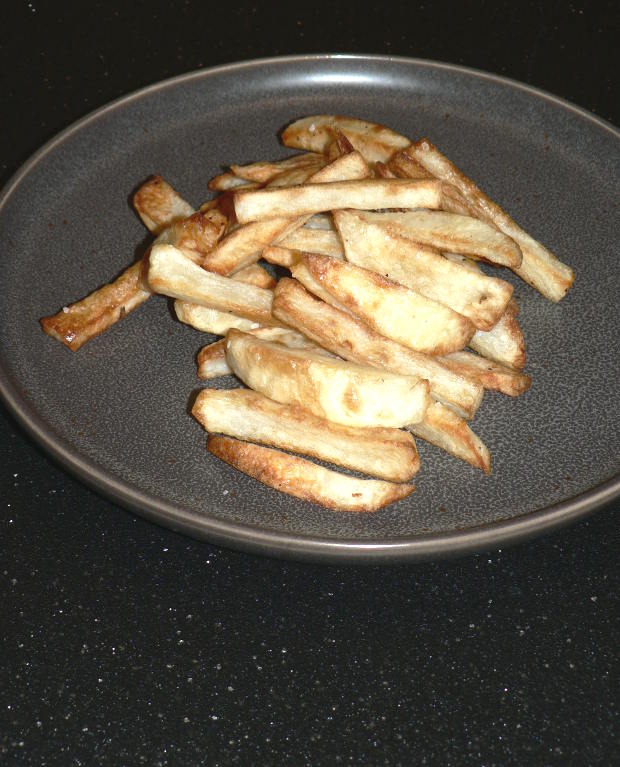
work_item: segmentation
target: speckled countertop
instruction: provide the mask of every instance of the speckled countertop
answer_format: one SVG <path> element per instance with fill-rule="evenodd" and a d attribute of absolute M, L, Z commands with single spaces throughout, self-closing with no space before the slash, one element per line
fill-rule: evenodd
<path fill-rule="evenodd" d="M 0 409 L 0 765 L 334 765 L 610 765 L 618 762 L 618 652 L 620 637 L 617 505 L 563 530 L 514 547 L 443 562 L 407 566 L 329 567 L 254 557 L 192 540 L 153 525 L 92 493 L 51 462 Z M 403 11 L 376 4 L 365 10 L 313 3 L 307 10 L 290 4 L 268 13 L 259 3 L 93 3 L 74 11 L 74 4 L 11 1 L 0 9 L 0 78 L 4 102 L 0 132 L 0 181 L 4 182 L 39 145 L 86 112 L 145 84 L 199 67 L 269 55 L 334 50 L 414 56 L 463 64 L 506 75 L 554 92 L 618 125 L 616 41 L 620 18 L 616 3 L 412 3 Z"/>

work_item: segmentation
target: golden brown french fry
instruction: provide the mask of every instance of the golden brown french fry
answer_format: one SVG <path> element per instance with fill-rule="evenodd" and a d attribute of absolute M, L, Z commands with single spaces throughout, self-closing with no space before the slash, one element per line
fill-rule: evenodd
<path fill-rule="evenodd" d="M 501 231 L 513 239 L 519 246 L 523 255 L 521 265 L 513 269 L 519 276 L 549 299 L 556 302 L 562 299 L 574 281 L 574 274 L 571 268 L 564 264 L 551 252 L 527 233 L 496 203 L 487 196 L 427 139 L 422 139 L 405 150 L 407 154 L 415 159 L 436 177 L 454 186 L 469 203 L 473 205 L 479 218 L 491 222 Z"/>
<path fill-rule="evenodd" d="M 203 347 L 197 355 L 197 375 L 199 379 L 205 380 L 233 374 L 226 360 L 226 354 L 225 339 L 221 339 Z M 282 344 L 288 348 L 309 349 L 329 357 L 333 355 L 293 329 L 273 326 L 274 327 L 262 327 L 246 330 L 239 328 L 260 338 Z"/>
<path fill-rule="evenodd" d="M 175 221 L 168 227 L 162 231 L 156 239 L 154 244 L 168 244 L 173 245 L 179 249 L 195 263 L 201 263 L 206 252 L 213 248 L 226 229 L 227 223 L 226 217 L 217 209 L 212 209 L 195 213 L 186 218 Z"/>
<path fill-rule="evenodd" d="M 295 280 L 282 278 L 275 289 L 272 310 L 275 317 L 287 325 L 294 327 L 318 344 L 343 358 L 356 363 L 385 369 L 399 374 L 415 376 L 429 380 L 431 396 L 445 403 L 465 418 L 472 418 L 483 398 L 483 387 L 463 376 L 449 371 L 433 357 L 421 354 L 380 335 L 360 320 L 314 297 Z"/>
<path fill-rule="evenodd" d="M 296 404 L 306 408 L 320 417 L 350 426 L 389 426 L 398 427 L 422 420 L 429 403 L 429 382 L 410 376 L 404 376 L 335 359 L 330 359 L 310 351 L 289 349 L 236 330 L 230 330 L 227 335 L 226 353 L 228 364 L 237 376 L 251 388 L 285 404 Z"/>
<path fill-rule="evenodd" d="M 386 127 L 378 124 L 350 117 L 335 115 L 315 115 L 295 121 L 284 130 L 281 137 L 283 144 L 288 147 L 318 152 L 327 153 L 338 132 L 342 133 L 350 142 L 369 162 L 386 161 L 397 151 L 409 145 L 410 140 Z"/>
<path fill-rule="evenodd" d="M 143 278 L 144 265 L 142 259 L 127 269 L 115 280 L 69 306 L 65 307 L 55 315 L 42 318 L 40 322 L 45 333 L 60 341 L 73 351 L 77 351 L 87 341 L 102 333 L 148 299 L 151 293 Z"/>
<path fill-rule="evenodd" d="M 260 324 L 270 325 L 275 323 L 271 314 L 272 291 L 243 283 L 233 279 L 209 272 L 196 265 L 174 246 L 162 244 L 157 244 L 152 247 L 149 260 L 148 281 L 152 290 L 191 304 L 198 304 L 234 314 Z"/>
<path fill-rule="evenodd" d="M 413 290 L 429 299 L 440 303 L 468 318 L 477 329 L 489 330 L 495 325 L 504 312 L 513 292 L 513 286 L 505 281 L 479 273 L 474 273 L 461 265 L 445 258 L 434 249 L 417 243 L 402 235 L 398 224 L 392 225 L 393 218 L 386 218 L 381 214 L 343 210 L 332 213 L 342 240 L 347 260 L 352 263 L 380 274 Z"/>
<path fill-rule="evenodd" d="M 284 171 L 296 168 L 311 166 L 315 166 L 315 171 L 326 164 L 328 160 L 323 154 L 311 152 L 295 155 L 281 160 L 273 161 L 260 161 L 242 165 L 236 164 L 232 164 L 230 168 L 233 174 L 242 179 L 263 184 L 270 182 Z"/>
<path fill-rule="evenodd" d="M 158 234 L 175 221 L 192 215 L 194 210 L 161 176 L 156 175 L 143 184 L 133 196 L 133 206 L 146 226 L 151 232 Z"/>
<path fill-rule="evenodd" d="M 399 429 L 375 428 L 356 428 L 340 425 L 316 416 L 303 407 L 281 404 L 248 389 L 219 390 L 203 389 L 196 398 L 192 414 L 208 432 L 221 434 L 306 455 L 373 476 L 396 482 L 407 482 L 418 472 L 420 463 L 415 444 L 410 434 Z"/>
<path fill-rule="evenodd" d="M 486 389 L 496 390 L 510 396 L 518 396 L 529 390 L 531 383 L 530 376 L 481 356 L 467 351 L 460 351 L 440 358 L 440 362 L 454 372 L 459 374 L 479 383 Z"/>
<path fill-rule="evenodd" d="M 342 131 L 337 128 L 333 132 L 333 139 L 328 148 L 327 154 L 331 161 L 332 160 L 349 153 L 356 151 L 354 146 Z"/>
<path fill-rule="evenodd" d="M 475 329 L 469 320 L 451 309 L 376 273 L 349 263 L 316 254 L 303 254 L 302 263 L 319 284 L 349 310 L 381 334 L 414 350 L 431 354 L 445 354 L 462 349 L 470 341 Z M 295 278 L 300 274 L 299 265 L 292 265 L 291 270 Z"/>
<path fill-rule="evenodd" d="M 519 309 L 515 301 L 511 299 L 506 310 L 495 326 L 489 331 L 476 331 L 470 340 L 468 344 L 474 351 L 501 364 L 520 370 L 524 368 L 526 361 L 526 354 L 524 337 L 517 317 Z"/>
<path fill-rule="evenodd" d="M 482 441 L 471 429 L 466 422 L 449 408 L 438 402 L 430 405 L 422 422 L 406 427 L 417 436 L 439 447 L 454 456 L 469 463 L 487 474 L 491 474 L 491 464 L 490 453 Z"/>
<path fill-rule="evenodd" d="M 224 275 L 230 274 L 258 260 L 263 249 L 270 244 L 277 242 L 304 224 L 309 215 L 289 217 L 285 216 L 273 217 L 246 223 L 233 231 L 224 238 L 204 257 L 202 265 L 205 269 Z M 342 157 L 312 173 L 310 179 L 314 185 L 349 179 L 356 180 L 365 178 L 369 171 L 367 165 L 359 153 L 352 153 Z M 267 189 L 269 193 L 279 193 L 279 189 Z"/>
<path fill-rule="evenodd" d="M 426 180 L 420 181 L 397 179 L 366 179 L 362 181 L 345 181 L 320 184 L 310 183 L 298 187 L 274 189 L 263 189 L 234 193 L 235 212 L 238 220 L 243 223 L 270 217 L 307 215 L 319 212 L 343 208 L 366 209 L 401 208 L 438 208 L 441 203 L 441 186 L 438 181 Z M 351 156 L 346 154 L 342 159 Z"/>
<path fill-rule="evenodd" d="M 344 251 L 341 238 L 336 231 L 304 226 L 287 235 L 278 242 L 282 247 L 305 251 L 318 253 L 340 259 L 344 259 Z"/>
<path fill-rule="evenodd" d="M 276 246 L 268 246 L 263 251 L 262 256 L 264 260 L 273 265 L 281 266 L 289 269 L 295 264 L 299 262 L 303 254 L 301 251 L 286 247 Z"/>
<path fill-rule="evenodd" d="M 488 262 L 513 268 L 521 263 L 521 251 L 514 241 L 491 225 L 479 219 L 438 210 L 407 211 L 376 213 L 364 212 L 360 214 L 366 222 L 380 224 L 390 231 L 421 244 L 431 246 L 441 251 L 455 252 L 475 258 L 482 258 Z"/>
<path fill-rule="evenodd" d="M 307 460 L 275 449 L 238 441 L 228 437 L 208 436 L 207 449 L 215 456 L 266 485 L 296 497 L 337 511 L 360 512 L 373 512 L 407 496 L 416 488 L 410 484 L 397 484 L 382 480 L 362 479 L 347 476 L 313 463 Z"/>

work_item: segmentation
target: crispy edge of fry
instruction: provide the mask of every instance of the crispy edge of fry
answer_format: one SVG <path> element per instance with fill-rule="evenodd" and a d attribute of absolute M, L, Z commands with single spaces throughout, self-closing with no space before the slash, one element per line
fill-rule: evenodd
<path fill-rule="evenodd" d="M 170 184 L 165 181 L 160 175 L 155 175 L 142 184 L 133 196 L 133 206 L 146 227 L 154 234 L 158 234 L 175 221 L 190 216 L 195 212 L 192 206 L 183 199 Z"/>
<path fill-rule="evenodd" d="M 273 189 L 264 189 L 234 193 L 235 214 L 240 222 L 245 223 L 267 217 L 300 216 L 341 208 L 370 209 L 397 208 L 415 208 L 419 207 L 438 208 L 441 203 L 441 183 L 433 180 L 383 179 L 364 179 L 360 180 L 334 181 L 320 184 L 314 182 L 295 187 L 285 187 Z M 339 159 L 343 160 L 353 155 L 346 155 Z"/>
<path fill-rule="evenodd" d="M 408 347 L 427 354 L 444 354 L 461 349 L 468 344 L 476 329 L 469 319 L 449 308 L 377 273 L 350 263 L 315 254 L 303 253 L 300 264 L 307 269 L 312 278 L 350 312 L 364 321 L 381 334 Z M 392 305 L 395 299 L 401 299 L 408 308 L 408 324 L 397 320 L 386 312 L 387 307 Z M 292 266 L 293 276 L 297 278 L 300 274 L 299 263 Z"/>
<path fill-rule="evenodd" d="M 416 375 L 429 381 L 431 396 L 443 402 L 465 418 L 472 418 L 482 401 L 484 390 L 481 385 L 448 370 L 433 357 L 416 352 L 379 334 L 362 321 L 318 299 L 295 280 L 283 277 L 275 288 L 272 310 L 275 317 L 290 326 L 295 328 L 318 344 L 343 358 L 359 364 L 369 365 L 405 375 Z"/>
<path fill-rule="evenodd" d="M 257 338 L 251 334 L 232 329 L 227 333 L 226 358 L 232 370 L 247 386 L 285 404 L 301 405 L 321 417 L 351 426 L 380 426 L 399 427 L 422 420 L 430 401 L 428 380 L 379 370 L 373 367 L 325 357 L 312 351 L 286 348 L 279 344 Z"/>
<path fill-rule="evenodd" d="M 457 458 L 463 460 L 487 474 L 491 474 L 491 459 L 489 451 L 482 441 L 472 430 L 464 420 L 450 409 L 438 401 L 430 405 L 422 422 L 407 426 L 415 435 L 442 449 Z"/>
<path fill-rule="evenodd" d="M 394 482 L 409 482 L 421 467 L 414 439 L 409 432 L 398 429 L 348 427 L 328 421 L 297 405 L 287 405 L 276 402 L 263 395 L 248 389 L 217 390 L 204 388 L 198 395 L 192 409 L 192 415 L 208 431 L 305 455 L 372 476 Z"/>
<path fill-rule="evenodd" d="M 531 384 L 531 377 L 518 371 L 471 352 L 461 351 L 440 358 L 439 362 L 454 372 L 479 383 L 486 389 L 498 391 L 509 396 L 519 396 L 527 391 Z"/>
<path fill-rule="evenodd" d="M 268 486 L 309 502 L 337 511 L 358 512 L 373 512 L 410 495 L 416 487 L 409 484 L 397 484 L 380 480 L 353 478 L 318 465 L 306 459 L 290 455 L 279 450 L 236 440 L 231 438 L 209 435 L 206 450 L 240 471 Z"/>
<path fill-rule="evenodd" d="M 474 206 L 478 217 L 491 222 L 500 230 L 517 242 L 523 254 L 522 263 L 512 270 L 548 299 L 557 302 L 563 298 L 573 284 L 575 275 L 572 269 L 561 261 L 549 250 L 525 231 L 496 203 L 490 198 L 448 158 L 444 155 L 427 138 L 422 138 L 406 149 L 406 154 L 412 157 L 437 177 L 454 186 L 469 203 Z"/>
<path fill-rule="evenodd" d="M 91 293 L 82 299 L 60 310 L 57 314 L 41 318 L 40 323 L 46 334 L 60 341 L 69 349 L 76 351 L 88 341 L 99 335 L 139 306 L 151 296 L 151 291 L 145 285 L 144 278 L 145 260 L 142 259 L 123 271 L 116 279 Z"/>

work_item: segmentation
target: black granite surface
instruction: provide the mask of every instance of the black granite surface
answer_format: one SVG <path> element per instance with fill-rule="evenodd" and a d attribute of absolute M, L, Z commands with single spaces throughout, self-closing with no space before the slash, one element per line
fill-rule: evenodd
<path fill-rule="evenodd" d="M 371 765 L 608 765 L 618 763 L 618 649 L 620 642 L 617 504 L 571 527 L 514 547 L 445 562 L 391 567 L 328 567 L 258 558 L 194 541 L 150 524 L 92 493 L 56 466 L 23 434 L 3 408 L 0 412 L 0 765 L 366 764 Z M 83 114 L 142 85 L 199 67 L 267 55 L 327 51 L 387 53 L 460 63 L 513 77 L 560 95 L 619 125 L 617 82 L 618 3 L 525 2 L 369 4 L 287 4 L 183 2 L 79 3 L 11 0 L 0 5 L 0 180 L 2 184 L 39 145 Z"/>

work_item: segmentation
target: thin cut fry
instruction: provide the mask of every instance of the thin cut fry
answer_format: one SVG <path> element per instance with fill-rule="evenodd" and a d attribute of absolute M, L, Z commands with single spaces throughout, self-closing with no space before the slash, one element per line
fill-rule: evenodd
<path fill-rule="evenodd" d="M 234 193 L 234 200 L 237 219 L 243 223 L 266 218 L 307 215 L 319 212 L 343 208 L 368 209 L 399 208 L 438 208 L 441 203 L 441 185 L 436 181 L 416 181 L 397 179 L 367 179 L 362 181 L 346 181 L 321 184 L 311 183 L 296 187 L 276 189 L 263 189 Z"/>
<path fill-rule="evenodd" d="M 351 362 L 385 369 L 392 372 L 420 377 L 429 381 L 431 396 L 445 403 L 465 418 L 472 418 L 480 404 L 483 396 L 483 387 L 458 374 L 452 373 L 432 357 L 421 354 L 380 335 L 363 322 L 315 298 L 295 280 L 282 278 L 276 287 L 272 309 L 274 316 L 285 324 L 296 328 L 306 336 L 330 351 Z"/>
<path fill-rule="evenodd" d="M 361 318 L 378 332 L 414 350 L 431 354 L 445 354 L 462 349 L 472 337 L 475 328 L 470 321 L 451 309 L 376 273 L 351 264 L 315 254 L 303 254 L 303 264 L 318 283 L 356 316 Z M 293 276 L 297 277 L 299 272 L 298 265 L 293 265 L 291 269 Z"/>
<path fill-rule="evenodd" d="M 505 281 L 479 273 L 474 273 L 461 265 L 445 258 L 434 249 L 417 243 L 402 235 L 400 227 L 391 223 L 402 219 L 384 218 L 382 214 L 348 211 L 334 211 L 334 219 L 343 242 L 347 260 L 361 267 L 369 269 L 448 307 L 471 320 L 476 328 L 489 331 L 503 314 L 513 292 L 513 286 Z"/>
<path fill-rule="evenodd" d="M 281 137 L 284 145 L 293 148 L 326 153 L 338 132 L 342 133 L 350 142 L 369 162 L 386 161 L 397 151 L 409 145 L 410 140 L 384 126 L 355 118 L 336 115 L 315 115 L 295 121 L 284 130 Z"/>
<path fill-rule="evenodd" d="M 361 512 L 372 512 L 411 494 L 415 488 L 409 484 L 399 484 L 378 480 L 353 478 L 315 464 L 305 459 L 274 449 L 238 441 L 227 437 L 209 436 L 206 449 L 222 460 L 266 485 L 301 499 L 338 511 Z"/>
<path fill-rule="evenodd" d="M 465 420 L 461 418 L 449 408 L 436 401 L 429 407 L 422 422 L 406 427 L 417 436 L 439 447 L 455 457 L 470 463 L 474 467 L 479 468 L 487 474 L 491 474 L 491 464 L 490 453 L 484 444 L 468 425 Z"/>
<path fill-rule="evenodd" d="M 520 266 L 514 268 L 515 273 L 548 298 L 556 302 L 562 299 L 574 281 L 574 274 L 571 268 L 562 262 L 550 251 L 528 234 L 498 205 L 488 197 L 427 139 L 422 139 L 408 148 L 406 153 L 414 158 L 436 177 L 452 185 L 474 206 L 478 217 L 491 222 L 501 231 L 513 239 L 519 246 L 524 256 Z"/>
<path fill-rule="evenodd" d="M 175 221 L 192 215 L 194 210 L 160 175 L 151 178 L 138 189 L 133 198 L 133 206 L 146 226 L 151 232 L 158 234 Z"/>
<path fill-rule="evenodd" d="M 231 164 L 230 169 L 239 178 L 262 184 L 269 182 L 286 170 L 293 168 L 312 166 L 316 166 L 315 170 L 328 163 L 323 154 L 309 152 L 288 157 L 282 160 L 272 161 L 263 161 L 255 162 L 243 165 Z"/>
<path fill-rule="evenodd" d="M 399 429 L 346 427 L 318 417 L 302 407 L 278 403 L 248 389 L 221 390 L 203 389 L 198 395 L 191 412 L 208 432 L 221 434 L 306 455 L 373 476 L 396 482 L 407 482 L 419 471 L 419 457 L 411 434 Z"/>
<path fill-rule="evenodd" d="M 440 358 L 440 362 L 451 370 L 481 384 L 486 389 L 496 390 L 511 396 L 518 396 L 529 390 L 531 383 L 531 378 L 527 375 L 483 357 L 466 351 L 462 351 Z"/>
<path fill-rule="evenodd" d="M 236 330 L 230 330 L 227 335 L 226 355 L 229 365 L 236 375 L 251 388 L 279 402 L 303 406 L 320 417 L 351 426 L 391 426 L 398 427 L 421 420 L 429 404 L 429 382 L 414 377 L 399 375 L 326 357 L 307 351 L 289 349 Z"/>

